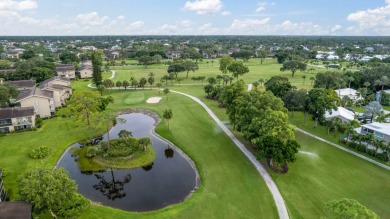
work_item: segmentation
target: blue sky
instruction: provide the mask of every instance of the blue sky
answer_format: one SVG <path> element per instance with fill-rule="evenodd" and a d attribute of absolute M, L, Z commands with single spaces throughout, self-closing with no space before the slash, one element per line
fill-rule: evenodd
<path fill-rule="evenodd" d="M 0 0 L 0 35 L 157 35 L 220 35 L 224 34 L 247 35 L 386 35 L 390 35 L 390 0 L 275 0 L 271 1 L 237 0 L 113 0 L 10 0 Z"/>

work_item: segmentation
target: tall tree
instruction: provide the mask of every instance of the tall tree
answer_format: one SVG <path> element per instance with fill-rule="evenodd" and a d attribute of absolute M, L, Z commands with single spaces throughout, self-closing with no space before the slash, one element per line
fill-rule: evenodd
<path fill-rule="evenodd" d="M 334 200 L 326 204 L 326 219 L 337 219 L 356 218 L 375 219 L 379 219 L 379 218 L 375 213 L 364 206 L 357 201 L 352 199 L 343 198 L 343 199 L 338 200 Z"/>
<path fill-rule="evenodd" d="M 177 79 L 178 73 L 186 71 L 186 70 L 182 64 L 172 64 L 168 67 L 167 72 L 170 73 L 176 74 L 175 75 L 176 79 Z"/>
<path fill-rule="evenodd" d="M 98 112 L 99 102 L 97 101 L 100 97 L 99 93 L 97 92 L 92 91 L 88 90 L 78 90 L 73 93 L 73 94 L 69 102 L 68 103 L 68 107 L 65 108 L 63 112 L 66 115 L 70 115 L 74 116 L 78 119 L 86 119 L 89 127 L 91 126 L 91 122 L 90 121 L 91 117 L 94 113 Z"/>
<path fill-rule="evenodd" d="M 147 83 L 147 79 L 143 77 L 142 77 L 139 82 L 139 86 L 143 88 L 144 90 L 144 88 Z"/>
<path fill-rule="evenodd" d="M 111 88 L 115 86 L 114 82 L 110 79 L 106 79 L 103 81 L 103 85 L 108 89 L 110 95 Z"/>
<path fill-rule="evenodd" d="M 103 55 L 101 51 L 94 51 L 91 56 L 91 59 L 93 67 L 93 72 L 92 77 L 93 75 L 93 81 L 97 88 L 102 82 L 102 60 L 103 62 L 102 55 Z"/>
<path fill-rule="evenodd" d="M 115 85 L 116 85 L 117 88 L 118 86 L 119 90 L 122 86 L 122 81 L 117 81 Z"/>
<path fill-rule="evenodd" d="M 370 116 L 371 118 L 371 124 L 373 121 L 373 119 L 375 115 L 376 115 L 380 116 L 383 112 L 383 108 L 381 104 L 380 103 L 376 101 L 373 101 L 369 103 L 365 108 L 364 114 Z"/>
<path fill-rule="evenodd" d="M 34 212 L 36 213 L 40 213 L 44 211 L 49 210 L 58 217 L 67 218 L 73 217 L 80 213 L 88 207 L 90 203 L 87 199 L 77 193 L 77 186 L 75 182 L 71 180 L 66 170 L 62 168 L 52 168 L 47 167 L 43 168 L 38 168 L 32 169 L 26 172 L 18 178 L 18 187 L 19 199 L 25 201 L 32 203 Z"/>
<path fill-rule="evenodd" d="M 219 64 L 219 69 L 223 74 L 227 74 L 228 72 L 228 68 L 233 62 L 233 58 L 229 56 L 225 56 L 221 58 L 220 57 Z"/>
<path fill-rule="evenodd" d="M 274 76 L 272 77 L 264 83 L 264 85 L 267 91 L 271 91 L 275 96 L 282 98 L 286 95 L 288 91 L 292 90 L 293 87 L 291 85 L 288 79 L 288 78 L 281 76 Z"/>
<path fill-rule="evenodd" d="M 123 80 L 122 84 L 126 91 L 127 87 L 129 87 L 130 85 L 130 84 L 127 80 Z"/>
<path fill-rule="evenodd" d="M 249 68 L 246 66 L 241 62 L 235 62 L 228 66 L 228 71 L 233 74 L 231 75 L 237 79 L 238 82 L 238 76 L 244 75 L 245 74 L 249 72 Z"/>
<path fill-rule="evenodd" d="M 188 78 L 189 72 L 190 71 L 194 72 L 199 69 L 198 64 L 194 62 L 190 61 L 185 61 L 182 63 L 181 64 L 185 69 L 185 70 L 187 73 L 186 78 Z"/>
<path fill-rule="evenodd" d="M 296 60 L 292 60 L 284 62 L 280 70 L 281 71 L 283 71 L 290 70 L 292 74 L 292 77 L 294 77 L 294 75 L 298 70 L 305 71 L 307 66 L 306 64 L 300 61 Z"/>
<path fill-rule="evenodd" d="M 309 113 L 311 113 L 315 119 L 315 123 L 314 127 L 317 127 L 318 120 L 324 118 L 325 111 L 329 111 L 333 109 L 336 110 L 338 105 L 340 104 L 340 101 L 335 91 L 333 90 L 329 90 L 322 88 L 314 88 L 308 92 L 308 103 L 307 101 L 308 109 Z"/>
<path fill-rule="evenodd" d="M 153 63 L 153 58 L 149 56 L 143 56 L 138 58 L 139 63 L 145 66 L 146 69 L 150 64 Z"/>
<path fill-rule="evenodd" d="M 168 131 L 169 129 L 169 122 L 170 120 L 173 116 L 172 110 L 170 109 L 165 109 L 164 113 L 163 114 L 163 118 L 167 120 L 168 124 Z"/>
<path fill-rule="evenodd" d="M 264 61 L 267 56 L 268 56 L 269 52 L 266 50 L 260 50 L 258 54 L 258 55 L 260 59 L 261 64 L 263 64 Z"/>

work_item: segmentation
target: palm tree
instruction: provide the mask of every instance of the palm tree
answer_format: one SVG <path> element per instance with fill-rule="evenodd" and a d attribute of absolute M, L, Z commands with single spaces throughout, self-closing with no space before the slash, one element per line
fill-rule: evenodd
<path fill-rule="evenodd" d="M 260 84 L 261 87 L 263 85 L 264 81 L 264 79 L 260 79 L 258 80 Z"/>
<path fill-rule="evenodd" d="M 302 76 L 303 80 L 303 84 L 305 84 L 305 80 L 307 76 L 305 75 Z"/>
<path fill-rule="evenodd" d="M 373 120 L 375 114 L 377 115 L 381 115 L 383 112 L 383 108 L 380 103 L 376 101 L 373 101 L 371 102 L 367 105 L 365 109 L 364 114 L 369 115 L 371 115 L 371 122 L 372 124 Z"/>
<path fill-rule="evenodd" d="M 163 114 L 163 118 L 167 120 L 168 122 L 168 131 L 169 129 L 169 122 L 172 117 L 173 117 L 173 113 L 172 113 L 171 109 L 166 109 Z"/>
<path fill-rule="evenodd" d="M 315 77 L 310 77 L 309 80 L 311 80 L 311 86 L 313 86 L 313 82 L 315 81 Z"/>
<path fill-rule="evenodd" d="M 375 148 L 375 155 L 376 157 L 379 148 L 383 148 L 384 146 L 385 145 L 383 140 L 379 139 L 374 139 L 372 142 L 372 146 L 376 147 Z"/>
<path fill-rule="evenodd" d="M 369 82 L 365 82 L 363 85 L 365 86 L 368 91 L 368 88 L 371 84 Z"/>
<path fill-rule="evenodd" d="M 348 77 L 348 86 L 350 89 L 351 83 L 352 82 L 354 81 L 354 78 L 352 77 Z"/>

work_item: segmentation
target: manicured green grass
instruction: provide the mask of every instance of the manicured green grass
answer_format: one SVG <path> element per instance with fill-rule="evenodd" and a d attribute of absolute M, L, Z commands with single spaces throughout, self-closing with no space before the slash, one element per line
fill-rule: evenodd
<path fill-rule="evenodd" d="M 313 155 L 302 153 L 297 154 L 297 161 L 289 166 L 289 173 L 282 175 L 275 174 L 269 170 L 277 184 L 285 200 L 290 214 L 292 218 L 319 218 L 324 215 L 324 206 L 329 201 L 345 197 L 355 199 L 374 211 L 382 218 L 388 218 L 390 214 L 387 200 L 390 200 L 390 183 L 390 173 L 386 170 L 345 152 L 307 136 L 296 132 L 296 139 L 302 145 L 301 151 L 313 153 Z M 308 114 L 306 123 L 303 123 L 303 113 L 299 112 L 295 112 L 293 118 L 289 112 L 290 122 L 297 126 L 333 142 L 338 143 L 338 134 L 335 139 L 332 131 L 328 136 L 326 127 L 321 126 L 313 130 L 314 122 Z M 193 86 L 189 87 L 175 87 L 171 89 L 179 90 L 190 93 L 204 100 L 206 99 L 206 103 L 216 114 L 222 120 L 226 119 L 225 109 L 217 107 L 216 101 L 207 100 L 199 88 Z M 233 131 L 236 136 L 247 145 L 247 148 L 253 151 L 249 143 L 244 140 L 241 133 Z"/>
<path fill-rule="evenodd" d="M 296 138 L 302 146 L 301 151 L 312 153 L 310 154 L 299 153 L 297 157 L 297 161 L 289 166 L 289 173 L 282 175 L 273 174 L 273 177 L 282 193 L 290 212 L 294 218 L 319 218 L 324 215 L 324 204 L 335 199 L 348 198 L 355 199 L 375 212 L 382 218 L 389 218 L 390 212 L 389 204 L 390 196 L 390 176 L 389 171 L 374 165 L 359 158 L 300 133 L 296 133 Z"/>
<path fill-rule="evenodd" d="M 250 72 L 238 78 L 243 80 L 248 84 L 261 79 L 267 80 L 273 76 L 282 76 L 286 77 L 290 80 L 291 84 L 299 88 L 311 89 L 311 82 L 308 78 L 315 76 L 316 73 L 326 71 L 326 69 L 316 68 L 315 73 L 302 72 L 298 71 L 293 78 L 290 71 L 281 72 L 280 69 L 281 65 L 277 63 L 275 59 L 266 59 L 262 65 L 258 59 L 253 58 L 243 64 L 248 65 Z M 139 80 L 142 77 L 147 78 L 149 73 L 154 72 L 157 84 L 164 75 L 167 75 L 167 65 L 163 64 L 152 64 L 146 68 L 141 65 L 115 66 L 110 68 L 116 71 L 117 76 L 113 79 L 114 81 L 123 80 L 130 80 L 131 76 Z M 194 72 L 190 72 L 188 78 L 186 78 L 186 72 L 179 73 L 179 78 L 183 79 L 182 84 L 197 84 L 201 85 L 202 81 L 195 81 L 191 80 L 191 77 L 196 76 L 215 77 L 218 75 L 222 74 L 219 68 L 218 59 L 214 59 L 214 63 L 212 64 L 210 59 L 208 64 L 204 60 L 202 63 L 198 62 L 199 70 Z M 174 80 L 173 80 L 173 84 L 180 84 Z M 307 77 L 304 81 L 302 77 L 304 75 Z M 170 80 L 167 84 L 171 85 Z M 207 83 L 206 79 L 203 83 Z"/>
<path fill-rule="evenodd" d="M 91 206 L 80 218 L 112 218 L 114 214 L 116 218 L 142 217 L 155 218 L 256 218 L 260 217 L 269 218 L 278 218 L 277 212 L 272 197 L 260 175 L 246 158 L 234 145 L 199 105 L 188 98 L 173 93 L 169 94 L 169 100 L 165 95 L 159 104 L 146 104 L 146 98 L 153 96 L 160 96 L 157 90 L 143 90 L 144 98 L 141 98 L 137 91 L 122 91 L 112 91 L 111 95 L 115 98 L 115 104 L 108 106 L 112 110 L 119 110 L 129 108 L 148 108 L 154 110 L 161 116 L 164 108 L 171 108 L 173 112 L 173 117 L 170 122 L 170 131 L 168 131 L 166 121 L 162 121 L 156 130 L 159 134 L 173 142 L 192 158 L 196 164 L 202 180 L 200 186 L 192 196 L 183 203 L 160 210 L 146 213 L 133 213 L 96 205 Z M 14 171 L 11 176 L 6 178 L 6 186 L 16 192 L 16 177 L 30 167 L 37 165 L 41 162 L 28 158 L 28 153 L 32 147 L 46 145 L 52 148 L 49 158 L 42 160 L 47 165 L 54 166 L 61 153 L 72 143 L 78 140 L 87 138 L 97 133 L 96 129 L 88 131 L 85 124 L 74 124 L 66 119 L 55 118 L 47 121 L 40 132 L 30 132 L 12 135 L 0 138 L 0 166 L 6 166 Z"/>
<path fill-rule="evenodd" d="M 10 175 L 5 178 L 5 188 L 10 191 L 10 195 L 15 198 L 17 187 L 17 177 L 27 169 L 38 166 L 45 165 L 54 166 L 66 148 L 73 143 L 83 139 L 90 138 L 98 134 L 98 130 L 87 127 L 86 122 L 77 122 L 57 117 L 48 120 L 44 120 L 42 128 L 37 131 L 32 131 L 12 134 L 8 136 L 0 137 L 0 168 L 10 169 L 12 171 Z M 38 148 L 40 146 L 46 146 L 50 148 L 49 156 L 43 159 L 36 160 L 29 157 L 28 155 L 32 149 Z"/>
<path fill-rule="evenodd" d="M 136 215 L 141 217 L 164 218 L 251 218 L 259 217 L 276 218 L 277 214 L 272 197 L 267 189 L 265 184 L 261 177 L 246 158 L 233 144 L 230 140 L 217 126 L 201 107 L 188 98 L 173 93 L 169 94 L 169 100 L 166 96 L 157 104 L 146 104 L 145 101 L 149 96 L 162 96 L 155 90 L 145 90 L 145 99 L 136 103 L 129 104 L 126 100 L 138 91 L 122 91 L 111 92 L 115 99 L 115 104 L 109 106 L 110 109 L 117 110 L 130 107 L 147 108 L 154 110 L 161 116 L 164 108 L 171 108 L 173 112 L 173 117 L 170 122 L 170 132 L 167 128 L 165 120 L 157 128 L 157 132 L 172 141 L 195 161 L 202 179 L 201 186 L 190 199 L 183 203 L 159 211 L 141 214 L 129 213 L 96 205 L 79 217 L 82 218 L 111 217 L 114 213 L 116 218 L 125 218 Z"/>

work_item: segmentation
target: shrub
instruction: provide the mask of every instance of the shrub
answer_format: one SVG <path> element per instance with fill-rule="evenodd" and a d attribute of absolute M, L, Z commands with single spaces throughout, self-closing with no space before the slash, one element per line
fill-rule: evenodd
<path fill-rule="evenodd" d="M 39 148 L 35 149 L 32 150 L 30 154 L 29 154 L 31 158 L 36 159 L 41 159 L 46 157 L 47 155 L 48 157 L 49 152 L 49 148 L 45 146 L 40 146 Z"/>
<path fill-rule="evenodd" d="M 37 119 L 36 117 L 35 124 L 36 122 L 35 127 L 38 128 L 42 127 L 43 119 L 38 117 Z"/>
<path fill-rule="evenodd" d="M 94 147 L 89 147 L 87 150 L 86 154 L 84 155 L 88 158 L 91 158 L 96 156 L 99 151 L 98 148 Z"/>

